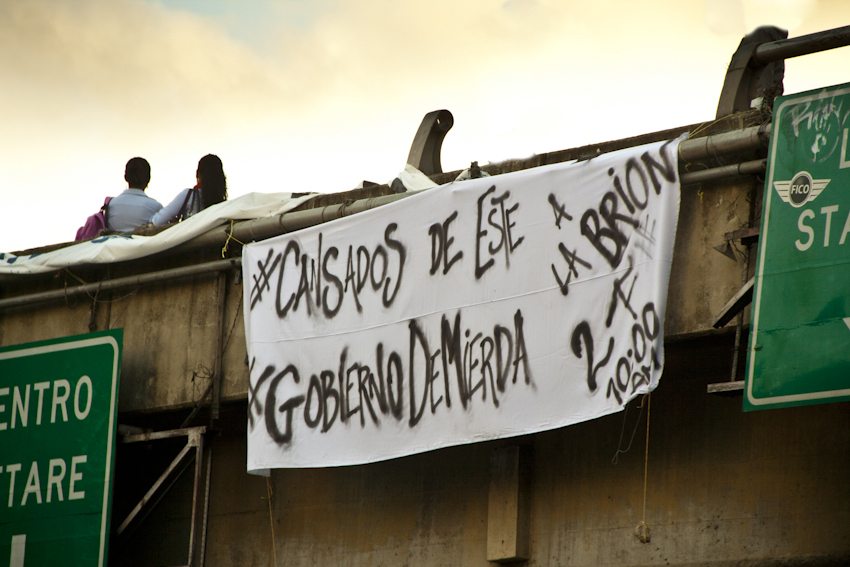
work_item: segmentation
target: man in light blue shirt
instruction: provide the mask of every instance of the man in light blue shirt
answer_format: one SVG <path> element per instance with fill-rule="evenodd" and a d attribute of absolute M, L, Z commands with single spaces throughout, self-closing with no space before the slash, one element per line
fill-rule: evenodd
<path fill-rule="evenodd" d="M 150 180 L 150 165 L 144 158 L 135 157 L 127 162 L 125 169 L 125 180 L 128 184 L 128 189 L 111 200 L 107 208 L 107 229 L 118 231 L 131 231 L 138 227 L 149 223 L 154 214 L 162 209 L 162 205 L 156 200 L 147 196 L 145 192 Z"/>

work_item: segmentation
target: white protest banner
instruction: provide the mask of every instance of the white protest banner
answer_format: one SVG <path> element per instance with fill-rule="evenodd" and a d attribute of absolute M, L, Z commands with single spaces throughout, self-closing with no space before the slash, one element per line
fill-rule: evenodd
<path fill-rule="evenodd" d="M 620 151 L 577 163 L 559 164 L 440 186 L 366 212 L 246 246 L 243 253 L 245 324 L 250 367 L 248 422 L 248 470 L 346 465 L 373 462 L 449 446 L 554 429 L 619 411 L 629 399 L 656 388 L 663 366 L 663 321 L 679 204 L 677 140 Z"/>

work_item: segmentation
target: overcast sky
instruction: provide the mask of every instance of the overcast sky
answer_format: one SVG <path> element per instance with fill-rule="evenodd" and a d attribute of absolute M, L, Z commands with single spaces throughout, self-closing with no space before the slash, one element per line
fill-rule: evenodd
<path fill-rule="evenodd" d="M 232 198 L 250 192 L 308 191 L 331 192 L 350 190 L 363 180 L 385 183 L 402 171 L 415 132 L 426 112 L 446 108 L 456 120 L 443 145 L 442 168 L 449 170 L 621 138 L 713 119 L 727 65 L 743 34 L 768 23 L 786 28 L 792 37 L 850 24 L 850 3 L 843 0 L 459 0 L 1 0 L 0 9 L 0 191 L 4 214 L 0 229 L 0 252 L 72 240 L 76 229 L 110 196 L 124 191 L 123 168 L 129 157 L 144 156 L 153 166 L 148 194 L 166 204 L 179 190 L 193 185 L 198 158 L 210 152 L 222 157 Z M 850 81 L 850 47 L 787 61 L 786 94 Z"/>

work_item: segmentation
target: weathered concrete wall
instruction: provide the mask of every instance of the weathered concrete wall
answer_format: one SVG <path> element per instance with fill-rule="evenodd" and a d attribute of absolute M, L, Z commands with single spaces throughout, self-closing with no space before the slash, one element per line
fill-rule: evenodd
<path fill-rule="evenodd" d="M 633 533 L 642 518 L 647 415 L 633 401 L 626 415 L 622 413 L 561 429 L 510 440 L 456 447 L 369 465 L 321 469 L 271 471 L 271 518 L 265 478 L 245 474 L 245 435 L 235 422 L 226 428 L 214 446 L 206 564 L 211 567 L 261 566 L 280 565 L 410 566 L 453 565 L 486 566 L 490 451 L 511 443 L 527 444 L 532 449 L 531 550 L 530 567 L 621 565 L 790 565 L 837 565 L 850 559 L 850 487 L 846 472 L 850 457 L 850 403 L 742 413 L 740 396 L 706 395 L 706 384 L 724 379 L 729 372 L 730 334 L 669 345 L 665 376 L 651 399 L 646 516 L 652 541 L 642 545 Z M 175 488 L 165 507 L 155 511 L 128 546 L 176 564 L 186 540 L 188 486 Z M 626 449 L 635 430 L 631 448 L 612 463 L 618 447 Z M 245 411 L 240 403 L 233 414 Z M 138 565 L 158 564 L 139 560 Z"/>
<path fill-rule="evenodd" d="M 741 396 L 724 397 L 706 394 L 706 384 L 724 379 L 728 375 L 731 341 L 726 337 L 671 345 L 664 377 L 651 402 L 646 521 L 652 531 L 651 543 L 642 546 L 634 536 L 634 529 L 641 519 L 645 436 L 643 426 L 638 430 L 632 449 L 614 466 L 609 462 L 619 434 L 622 415 L 536 436 L 536 477 L 550 484 L 551 491 L 535 491 L 533 532 L 538 538 L 534 563 L 542 565 L 591 565 L 694 564 L 752 562 L 783 564 L 790 559 L 821 558 L 827 565 L 832 557 L 850 558 L 850 510 L 844 504 L 850 493 L 842 478 L 850 458 L 850 403 L 743 413 Z"/>
<path fill-rule="evenodd" d="M 193 405 L 202 397 L 212 380 L 219 328 L 218 311 L 218 274 L 213 273 L 99 294 L 94 296 L 77 296 L 63 301 L 11 309 L 0 313 L 0 345 L 4 346 L 87 333 L 91 330 L 123 328 L 123 344 L 119 412 L 159 411 Z M 242 285 L 236 283 L 236 274 L 230 273 L 226 280 L 225 305 L 222 328 L 224 349 L 223 364 L 222 399 L 244 399 L 247 392 L 248 377 L 242 308 Z M 139 267 L 120 266 L 110 271 L 113 279 L 137 272 Z M 141 269 L 161 270 L 171 267 L 168 263 L 157 262 Z"/>
<path fill-rule="evenodd" d="M 683 187 L 668 297 L 664 336 L 674 338 L 683 335 L 711 330 L 715 317 L 742 286 L 741 278 L 744 265 L 742 260 L 734 261 L 713 248 L 724 243 L 724 234 L 749 226 L 749 200 L 758 190 L 755 179 L 741 179 L 725 182 Z"/>

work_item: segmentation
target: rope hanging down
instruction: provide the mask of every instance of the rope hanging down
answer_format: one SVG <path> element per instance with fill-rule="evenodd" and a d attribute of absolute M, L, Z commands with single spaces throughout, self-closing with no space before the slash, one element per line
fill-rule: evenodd
<path fill-rule="evenodd" d="M 233 236 L 234 222 L 231 218 L 230 223 L 230 230 L 227 234 L 227 238 L 225 242 L 221 252 L 222 258 L 224 258 L 229 246 L 230 240 L 233 240 L 245 247 L 245 244 Z"/>
<path fill-rule="evenodd" d="M 278 564 L 276 556 L 276 542 L 274 532 L 274 524 L 272 508 L 272 488 L 268 477 L 266 477 L 267 493 L 267 497 L 269 506 L 270 522 L 271 531 L 272 539 L 272 545 L 273 557 L 274 565 L 277 566 Z"/>
<path fill-rule="evenodd" d="M 643 510 L 642 519 L 640 523 L 635 529 L 635 535 L 641 543 L 650 543 L 650 528 L 645 524 L 646 510 L 646 504 L 648 461 L 649 435 L 650 419 L 650 410 L 651 394 L 647 393 L 644 397 L 641 407 L 645 401 L 647 408 L 647 420 L 646 443 L 645 458 L 644 481 Z"/>

